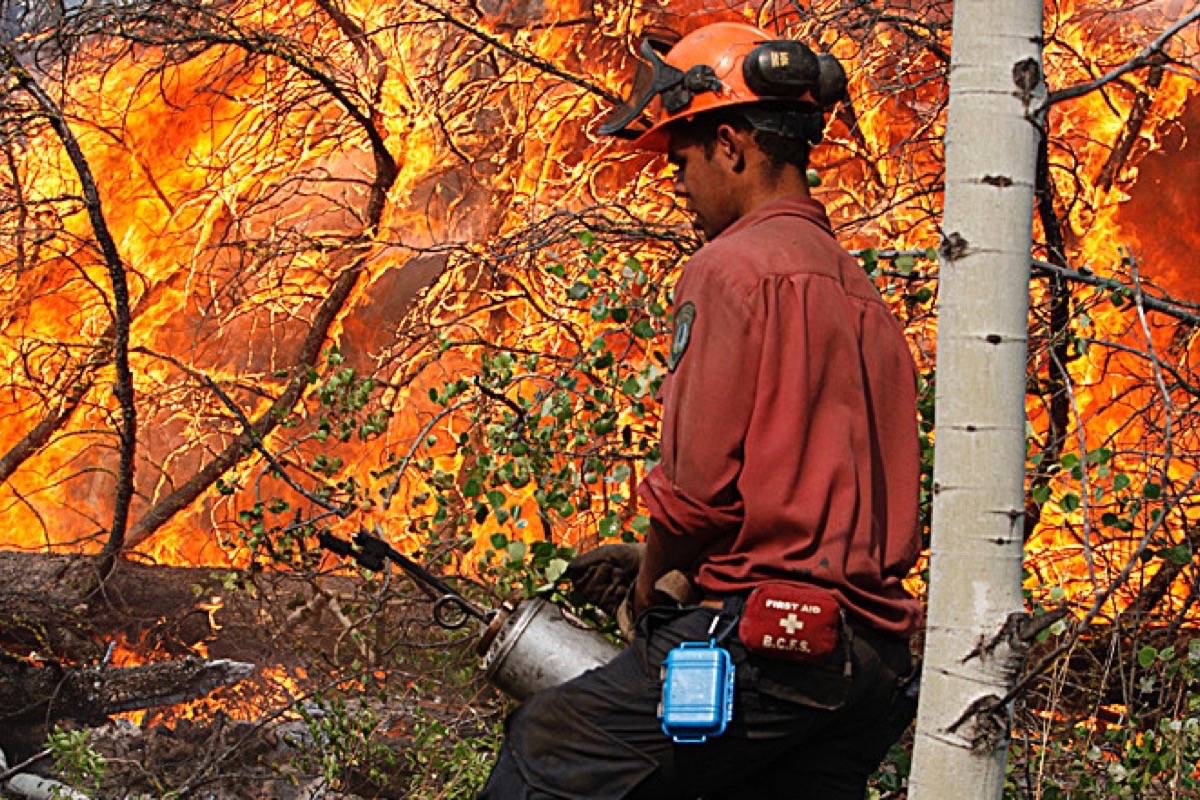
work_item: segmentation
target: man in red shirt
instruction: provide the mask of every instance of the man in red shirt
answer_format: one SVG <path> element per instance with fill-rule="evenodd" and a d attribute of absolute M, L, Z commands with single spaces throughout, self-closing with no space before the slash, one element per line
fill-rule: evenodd
<path fill-rule="evenodd" d="M 674 187 L 709 242 L 685 266 L 674 295 L 675 333 L 663 392 L 662 459 L 638 487 L 652 522 L 625 610 L 638 618 L 638 634 L 629 649 L 608 665 L 535 696 L 510 717 L 505 745 L 482 798 L 811 798 L 861 800 L 870 773 L 911 720 L 915 706 L 901 686 L 911 668 L 907 639 L 920 624 L 921 606 L 901 586 L 919 551 L 915 370 L 902 330 L 857 262 L 836 243 L 823 208 L 808 195 L 807 150 L 821 138 L 824 109 L 841 97 L 846 82 L 835 61 L 740 23 L 718 23 L 697 30 L 670 47 L 642 44 L 651 71 L 626 106 L 613 112 L 601 132 L 637 137 L 634 146 L 665 151 L 677 170 Z M 700 744 L 676 744 L 659 727 L 660 664 L 680 641 L 707 641 L 718 628 L 736 666 L 734 715 L 725 732 Z M 631 573 L 630 550 L 602 548 L 574 563 L 571 573 L 584 593 L 623 556 Z M 695 603 L 665 603 L 662 579 L 674 571 L 689 579 Z M 657 117 L 647 130 L 634 127 L 650 100 L 657 103 Z"/>

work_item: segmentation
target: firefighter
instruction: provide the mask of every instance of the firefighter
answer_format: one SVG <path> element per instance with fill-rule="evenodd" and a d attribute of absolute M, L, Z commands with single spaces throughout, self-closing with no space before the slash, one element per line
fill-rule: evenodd
<path fill-rule="evenodd" d="M 808 150 L 822 139 L 825 111 L 844 96 L 846 78 L 836 60 L 742 23 L 707 25 L 674 42 L 647 37 L 639 48 L 645 63 L 628 101 L 604 119 L 600 132 L 630 139 L 635 147 L 664 153 L 676 169 L 674 189 L 708 242 L 684 266 L 673 297 L 674 332 L 662 394 L 662 459 L 638 487 L 651 521 L 645 548 L 617 545 L 598 548 L 572 562 L 569 574 L 582 594 L 637 624 L 632 644 L 610 664 L 533 697 L 510 716 L 499 758 L 482 799 L 566 798 L 583 800 L 783 798 L 862 799 L 868 777 L 911 721 L 916 707 L 904 684 L 912 669 L 908 640 L 920 624 L 921 606 L 901 585 L 919 551 L 915 368 L 901 328 L 856 260 L 836 243 L 823 207 L 808 194 Z M 725 649 L 736 669 L 732 717 L 723 731 L 699 743 L 681 743 L 666 734 L 659 718 L 664 658 L 682 642 L 707 642 Z"/>

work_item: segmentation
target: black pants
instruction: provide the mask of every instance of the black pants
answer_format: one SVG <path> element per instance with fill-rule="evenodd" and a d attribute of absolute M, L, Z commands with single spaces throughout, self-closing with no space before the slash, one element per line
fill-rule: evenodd
<path fill-rule="evenodd" d="M 867 779 L 914 717 L 916 707 L 899 686 L 912 667 L 907 642 L 864 630 L 846 630 L 847 645 L 817 664 L 793 664 L 747 654 L 734 633 L 724 641 L 738 668 L 733 720 L 724 734 L 703 744 L 675 744 L 662 733 L 655 715 L 661 694 L 660 666 L 668 651 L 682 641 L 705 641 L 716 610 L 700 608 L 681 610 L 653 609 L 641 619 L 641 633 L 634 643 L 609 664 L 535 696 L 511 714 L 506 724 L 506 741 L 480 800 L 731 800 L 809 798 L 824 800 L 863 800 Z"/>

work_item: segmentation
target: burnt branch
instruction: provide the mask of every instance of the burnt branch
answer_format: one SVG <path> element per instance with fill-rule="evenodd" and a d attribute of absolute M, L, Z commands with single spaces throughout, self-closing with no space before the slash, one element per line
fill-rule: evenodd
<path fill-rule="evenodd" d="M 520 51 L 484 30 L 462 20 L 435 4 L 422 0 L 414 0 L 416 4 L 437 15 L 438 20 L 452 25 L 516 60 L 530 65 L 547 74 L 555 76 L 605 100 L 615 105 L 621 104 L 622 99 L 615 94 L 595 85 L 576 75 L 570 73 L 537 56 Z"/>
<path fill-rule="evenodd" d="M 114 393 L 119 403 L 121 422 L 119 430 L 120 450 L 112 523 L 103 550 L 98 576 L 101 583 L 107 578 L 117 557 L 124 549 L 133 490 L 134 460 L 137 443 L 137 412 L 128 352 L 131 322 L 130 302 L 125 267 L 105 218 L 99 191 L 88 161 L 57 103 L 45 92 L 29 72 L 19 65 L 13 53 L 6 48 L 0 48 L 0 63 L 14 78 L 16 82 L 40 107 L 67 152 L 79 180 L 87 213 L 111 282 L 113 327 L 112 349 L 116 378 Z M 65 418 L 78 402 L 72 403 L 69 399 L 58 416 Z M 26 445 L 33 446 L 42 435 L 48 437 L 50 428 L 46 427 Z"/>
<path fill-rule="evenodd" d="M 1052 650 L 1041 658 L 1034 667 L 1028 670 L 1003 697 L 998 699 L 993 705 L 997 708 L 1004 707 L 1022 694 L 1043 672 L 1074 647 L 1082 635 L 1097 618 L 1101 610 L 1115 592 L 1126 583 L 1143 560 L 1143 555 L 1170 515 L 1165 511 L 1147 529 L 1131 553 L 1122 569 L 1104 589 L 1098 593 L 1085 615 L 1073 626 L 1069 635 Z M 1200 471 L 1194 473 L 1177 496 L 1184 497 L 1188 496 L 1200 480 Z"/>
<path fill-rule="evenodd" d="M 317 309 L 292 366 L 288 383 L 269 409 L 183 484 L 161 499 L 138 520 L 129 537 L 131 545 L 143 542 L 177 513 L 188 507 L 229 469 L 239 462 L 290 414 L 309 384 L 308 374 L 316 365 L 331 326 L 345 307 L 362 274 L 371 251 L 371 240 L 377 233 L 387 202 L 387 194 L 398 175 L 398 167 L 371 115 L 357 106 L 335 80 L 299 54 L 284 40 L 267 33 L 219 33 L 197 29 L 186 29 L 181 35 L 208 44 L 225 44 L 244 50 L 250 55 L 277 57 L 316 83 L 332 96 L 363 131 L 371 145 L 376 171 L 370 183 L 361 236 L 340 256 L 345 265 Z"/>
<path fill-rule="evenodd" d="M 1070 360 L 1071 288 L 1060 271 L 1049 276 L 1048 319 L 1045 335 L 1049 346 L 1047 367 L 1049 375 L 1045 388 L 1049 406 L 1049 424 L 1042 450 L 1043 456 L 1042 464 L 1047 466 L 1058 462 L 1065 445 L 1070 413 L 1070 376 L 1066 368 Z M 1049 165 L 1049 138 L 1044 131 L 1040 138 L 1036 169 L 1035 194 L 1037 213 L 1043 229 L 1049 262 L 1063 270 L 1067 267 L 1066 252 L 1061 220 L 1057 211 L 1055 193 Z M 1024 535 L 1027 540 L 1041 518 L 1041 505 L 1034 503 L 1031 490 L 1025 505 Z M 1051 475 L 1043 468 L 1033 474 L 1031 489 L 1049 482 Z M 1089 573 L 1092 569 L 1088 539 L 1084 537 L 1085 551 L 1089 557 Z"/>
<path fill-rule="evenodd" d="M 1153 94 L 1149 91 L 1137 91 L 1135 101 L 1125 125 L 1097 179 L 1097 186 L 1103 189 L 1110 189 L 1117 179 L 1142 131 L 1153 103 Z M 1151 67 L 1147 81 L 1148 87 L 1153 90 L 1160 86 L 1164 75 L 1164 69 L 1160 63 L 1154 62 Z"/>
<path fill-rule="evenodd" d="M 1088 82 L 1050 92 L 1046 100 L 1038 110 L 1038 115 L 1043 114 L 1052 105 L 1091 93 L 1117 80 L 1129 72 L 1159 63 L 1167 57 L 1164 49 L 1167 43 L 1182 30 L 1200 19 L 1200 9 L 1197 9 L 1179 20 L 1132 58 L 1096 79 Z"/>

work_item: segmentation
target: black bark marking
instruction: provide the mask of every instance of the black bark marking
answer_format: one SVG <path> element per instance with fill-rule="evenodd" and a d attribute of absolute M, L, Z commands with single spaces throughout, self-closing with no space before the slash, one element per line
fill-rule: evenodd
<path fill-rule="evenodd" d="M 969 246 L 968 241 L 960 234 L 956 232 L 952 232 L 944 236 L 939 246 L 939 252 L 943 259 L 948 261 L 952 261 L 962 257 L 966 252 Z"/>
<path fill-rule="evenodd" d="M 1041 83 L 1042 77 L 1041 67 L 1038 61 L 1032 58 L 1028 58 L 1013 64 L 1012 75 L 1014 85 L 1018 88 L 1013 94 L 1020 99 L 1024 105 L 1028 106 L 1033 96 Z"/>

